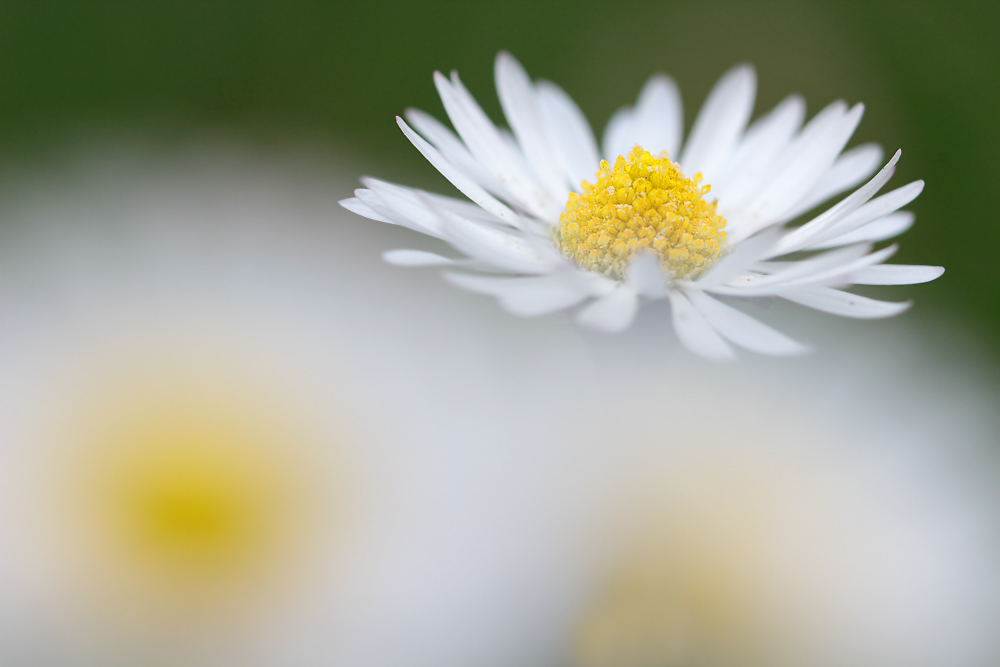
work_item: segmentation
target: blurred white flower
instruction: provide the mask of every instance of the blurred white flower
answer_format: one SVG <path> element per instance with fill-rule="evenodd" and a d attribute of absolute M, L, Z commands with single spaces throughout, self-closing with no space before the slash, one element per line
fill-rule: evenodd
<path fill-rule="evenodd" d="M 755 71 L 748 64 L 735 67 L 721 78 L 705 102 L 681 152 L 682 108 L 677 84 L 664 74 L 651 77 L 634 107 L 620 109 L 604 132 L 602 161 L 588 121 L 567 94 L 550 82 L 534 83 L 512 55 L 502 52 L 496 59 L 496 89 L 512 135 L 495 127 L 457 77 L 435 73 L 435 85 L 458 136 L 427 114 L 412 109 L 398 123 L 410 142 L 472 203 L 371 179 L 342 205 L 365 217 L 406 227 L 445 241 L 467 257 L 455 260 L 424 251 L 402 250 L 385 253 L 385 260 L 398 265 L 464 268 L 506 275 L 502 277 L 450 272 L 444 275 L 457 286 L 497 297 L 507 310 L 521 316 L 536 316 L 585 304 L 574 316 L 580 325 L 615 333 L 631 327 L 641 299 L 669 299 L 676 335 L 692 351 L 719 362 L 735 357 L 730 343 L 762 354 L 797 355 L 807 348 L 717 298 L 779 297 L 827 313 L 856 318 L 882 318 L 903 312 L 910 304 L 881 302 L 840 290 L 841 286 L 913 284 L 935 279 L 944 271 L 941 267 L 884 265 L 896 246 L 873 252 L 873 243 L 898 235 L 912 224 L 912 214 L 896 212 L 920 194 L 924 182 L 916 181 L 872 200 L 893 174 L 899 150 L 874 177 L 836 205 L 792 230 L 784 226 L 837 194 L 862 184 L 883 159 L 881 147 L 867 144 L 842 152 L 861 119 L 864 106 L 833 102 L 803 126 L 805 102 L 794 94 L 748 127 L 756 91 Z M 826 251 L 800 258 L 799 252 Z"/>
<path fill-rule="evenodd" d="M 528 592 L 550 569 L 531 538 L 543 478 L 520 458 L 546 434 L 531 427 L 554 383 L 543 377 L 520 399 L 506 400 L 503 418 L 492 408 L 516 374 L 537 373 L 536 367 L 513 365 L 479 342 L 504 331 L 427 303 L 415 314 L 405 309 L 413 294 L 391 286 L 387 269 L 353 261 L 359 247 L 374 250 L 384 239 L 340 210 L 328 184 L 348 180 L 308 157 L 267 161 L 237 152 L 207 149 L 154 160 L 135 152 L 84 157 L 7 187 L 0 244 L 0 425 L 0 660 L 3 664 L 328 665 L 354 666 L 503 664 L 535 650 L 548 605 L 527 604 Z M 507 484 L 519 488 L 519 501 L 506 503 Z M 565 367 L 572 345 L 550 362 Z M 438 332 L 442 319 L 453 326 L 451 337 Z M 537 341 L 514 342 L 512 356 Z"/>
<path fill-rule="evenodd" d="M 588 420 L 589 440 L 605 454 L 585 505 L 596 507 L 588 553 L 593 556 L 591 585 L 567 634 L 573 663 L 581 667 L 861 665 L 980 667 L 997 663 L 1000 651 L 995 629 L 1000 619 L 1000 476 L 995 449 L 997 388 L 967 367 L 944 369 L 927 348 L 896 326 L 881 340 L 857 339 L 845 359 L 815 358 L 791 368 L 772 368 L 767 375 L 740 367 L 705 369 L 675 357 L 657 373 L 606 378 L 605 420 Z M 656 332 L 646 330 L 643 339 L 629 341 L 637 350 L 649 350 Z M 631 367 L 644 355 L 637 351 L 625 366 Z"/>

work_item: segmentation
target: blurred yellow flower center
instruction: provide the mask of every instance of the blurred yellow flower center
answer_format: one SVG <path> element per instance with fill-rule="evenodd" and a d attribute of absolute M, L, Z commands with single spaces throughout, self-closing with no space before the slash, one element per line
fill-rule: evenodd
<path fill-rule="evenodd" d="M 582 194 L 570 193 L 565 212 L 561 215 L 558 239 L 562 252 L 583 268 L 619 279 L 624 278 L 630 260 L 641 252 L 652 252 L 660 257 L 663 268 L 675 279 L 692 278 L 716 261 L 721 255 L 726 238 L 725 219 L 716 213 L 716 203 L 704 200 L 711 186 L 700 185 L 701 174 L 688 179 L 664 152 L 659 158 L 637 145 L 630 155 L 618 157 L 613 167 L 602 160 L 595 184 L 583 181 Z"/>
<path fill-rule="evenodd" d="M 740 614 L 747 605 L 747 596 L 725 563 L 705 563 L 664 558 L 662 563 L 647 563 L 618 572 L 582 619 L 575 641 L 576 663 L 581 667 L 651 667 L 661 665 L 722 664 L 705 659 L 704 653 L 713 649 L 701 644 L 740 640 Z"/>
<path fill-rule="evenodd" d="M 255 470 L 257 462 L 241 461 L 241 452 L 227 448 L 238 443 L 213 440 L 221 434 L 199 431 L 199 425 L 184 424 L 159 442 L 137 443 L 137 450 L 123 461 L 128 467 L 121 478 L 109 482 L 119 504 L 121 536 L 137 550 L 140 557 L 162 561 L 174 567 L 214 568 L 253 555 L 270 531 L 269 514 L 276 490 L 263 469 Z"/>
<path fill-rule="evenodd" d="M 158 385 L 120 386 L 108 394 L 86 437 L 90 444 L 89 475 L 84 475 L 94 500 L 97 523 L 121 566 L 141 571 L 157 580 L 198 582 L 230 580 L 254 570 L 287 547 L 288 533 L 299 517 L 300 486 L 307 481 L 292 461 L 301 433 L 283 421 L 275 408 L 261 403 L 238 387 L 223 382 L 212 388 L 199 377 L 184 377 Z"/>

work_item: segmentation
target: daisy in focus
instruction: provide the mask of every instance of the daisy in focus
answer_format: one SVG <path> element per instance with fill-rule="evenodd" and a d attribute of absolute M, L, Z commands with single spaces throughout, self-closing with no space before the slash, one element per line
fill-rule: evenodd
<path fill-rule="evenodd" d="M 501 52 L 496 61 L 496 89 L 511 132 L 495 127 L 453 72 L 450 79 L 435 72 L 435 83 L 456 134 L 432 117 L 412 108 L 397 122 L 408 139 L 470 202 L 368 178 L 343 207 L 370 219 L 400 225 L 445 241 L 465 256 L 456 259 L 414 249 L 385 252 L 385 261 L 402 266 L 447 267 L 446 279 L 462 288 L 497 297 L 504 309 L 519 316 L 537 316 L 574 307 L 578 324 L 605 332 L 620 332 L 632 325 L 642 300 L 669 300 L 676 336 L 693 352 L 718 362 L 735 358 L 734 345 L 762 354 L 797 355 L 809 348 L 724 302 L 734 300 L 782 298 L 826 313 L 862 319 L 884 318 L 904 312 L 911 303 L 883 302 L 844 291 L 844 286 L 916 284 L 941 276 L 942 267 L 885 265 L 897 247 L 874 250 L 874 243 L 894 237 L 912 226 L 913 215 L 899 210 L 922 192 L 922 180 L 875 197 L 893 175 L 899 151 L 872 177 L 883 159 L 881 147 L 867 144 L 843 151 L 863 115 L 863 106 L 836 101 L 805 123 L 805 100 L 794 94 L 750 124 L 756 85 L 754 69 L 744 64 L 731 69 L 714 87 L 684 142 L 681 98 L 675 82 L 664 74 L 651 77 L 633 107 L 622 108 L 609 120 L 600 149 L 585 116 L 564 91 L 548 81 L 533 82 L 512 55 Z M 818 205 L 853 188 L 857 189 L 829 209 L 795 226 L 788 225 Z"/>

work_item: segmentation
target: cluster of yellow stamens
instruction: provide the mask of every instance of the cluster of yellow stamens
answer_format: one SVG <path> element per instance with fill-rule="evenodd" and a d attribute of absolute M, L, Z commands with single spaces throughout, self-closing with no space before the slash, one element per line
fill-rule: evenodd
<path fill-rule="evenodd" d="M 716 203 L 704 199 L 711 186 L 700 184 L 701 174 L 688 179 L 664 152 L 659 158 L 637 145 L 628 157 L 619 156 L 613 166 L 602 160 L 595 184 L 583 181 L 581 194 L 571 193 L 557 235 L 562 252 L 586 269 L 620 279 L 624 277 L 630 260 L 641 251 L 653 252 L 659 256 L 665 270 L 676 279 L 691 278 L 718 260 L 725 242 L 725 219 L 716 213 Z"/>

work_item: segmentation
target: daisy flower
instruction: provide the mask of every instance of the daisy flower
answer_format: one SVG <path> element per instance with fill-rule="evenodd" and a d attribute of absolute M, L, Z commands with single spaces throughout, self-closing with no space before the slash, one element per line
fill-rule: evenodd
<path fill-rule="evenodd" d="M 915 284 L 932 280 L 944 273 L 942 267 L 885 265 L 897 248 L 872 249 L 875 242 L 893 237 L 912 226 L 913 215 L 899 210 L 922 192 L 922 180 L 875 197 L 893 174 L 899 151 L 866 183 L 883 159 L 880 146 L 867 144 L 843 151 L 862 115 L 864 106 L 835 101 L 804 124 L 805 100 L 794 94 L 751 124 L 756 82 L 752 66 L 736 65 L 714 86 L 684 142 L 681 98 L 673 79 L 655 74 L 642 89 L 635 106 L 620 109 L 607 124 L 600 149 L 585 116 L 564 91 L 548 81 L 533 82 L 515 58 L 502 51 L 495 62 L 497 91 L 510 131 L 495 126 L 453 72 L 450 78 L 435 72 L 434 81 L 455 132 L 424 112 L 412 109 L 396 121 L 408 139 L 470 202 L 368 178 L 343 207 L 370 219 L 400 225 L 444 241 L 465 256 L 455 259 L 419 250 L 394 250 L 383 254 L 387 262 L 403 266 L 446 267 L 445 278 L 463 289 L 495 296 L 510 313 L 530 317 L 575 307 L 579 325 L 615 333 L 629 328 L 642 300 L 669 300 L 675 334 L 692 352 L 717 361 L 735 358 L 732 344 L 763 354 L 796 355 L 808 348 L 724 302 L 730 300 L 782 298 L 830 314 L 866 319 L 887 317 L 903 312 L 911 304 L 880 301 L 843 291 L 843 286 Z M 797 225 L 789 225 L 827 199 L 857 187 L 837 204 Z"/>

